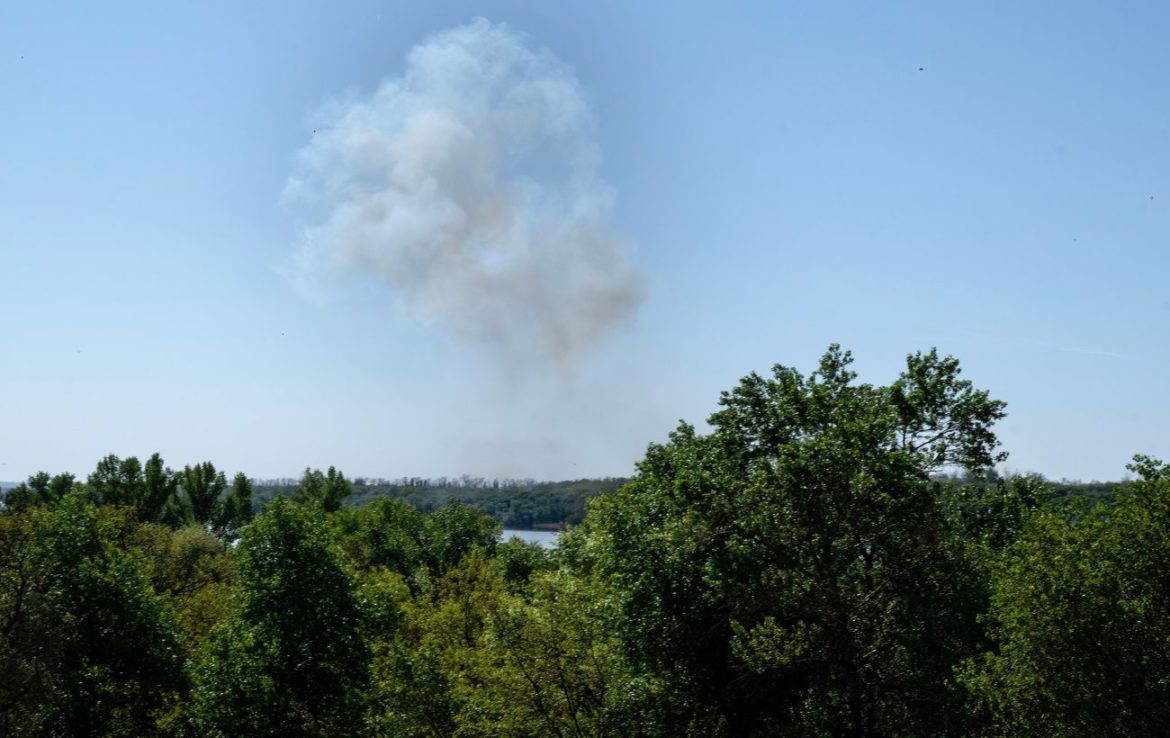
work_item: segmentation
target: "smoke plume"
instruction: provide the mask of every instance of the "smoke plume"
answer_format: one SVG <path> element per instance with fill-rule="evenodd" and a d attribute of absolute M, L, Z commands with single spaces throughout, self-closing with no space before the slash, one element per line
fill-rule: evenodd
<path fill-rule="evenodd" d="M 481 20 L 436 34 L 410 51 L 403 76 L 386 81 L 370 96 L 335 105 L 323 118 L 307 147 L 300 153 L 297 172 L 288 183 L 288 195 L 308 205 L 316 215 L 296 257 L 297 269 L 310 274 L 351 271 L 376 273 L 414 309 L 462 337 L 487 344 L 512 359 L 575 362 L 636 310 L 642 299 L 641 283 L 629 259 L 629 245 L 612 225 L 613 191 L 598 175 L 599 155 L 590 108 L 574 76 L 560 61 L 508 27 Z"/>

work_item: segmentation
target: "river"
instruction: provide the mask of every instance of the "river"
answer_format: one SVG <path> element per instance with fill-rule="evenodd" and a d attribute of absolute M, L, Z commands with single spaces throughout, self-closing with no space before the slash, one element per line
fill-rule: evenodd
<path fill-rule="evenodd" d="M 555 531 L 543 531 L 504 529 L 502 533 L 501 540 L 505 541 L 514 537 L 532 543 L 536 543 L 547 549 L 551 549 L 555 547 L 559 533 Z"/>

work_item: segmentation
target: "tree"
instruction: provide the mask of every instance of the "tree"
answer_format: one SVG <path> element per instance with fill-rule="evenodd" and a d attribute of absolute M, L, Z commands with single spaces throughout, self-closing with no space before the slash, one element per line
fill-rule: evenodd
<path fill-rule="evenodd" d="M 1028 519 L 1021 537 L 991 571 L 991 632 L 996 648 L 967 664 L 962 680 L 992 718 L 998 735 L 1073 736 L 1149 736 L 1164 734 L 1170 718 L 1170 526 L 1170 467 L 1140 455 L 1129 468 L 1140 475 L 1130 494 L 1119 497 L 1112 505 L 1075 505 L 1067 509 L 1041 511 Z"/>
<path fill-rule="evenodd" d="M 382 734 L 432 738 L 460 734 L 459 713 L 467 706 L 480 682 L 469 684 L 475 677 L 471 674 L 482 655 L 480 645 L 490 612 L 504 593 L 501 578 L 482 556 L 473 554 L 429 584 L 426 591 L 403 604 L 402 632 L 391 634 L 376 645 L 370 705 L 372 721 Z M 471 730 L 467 735 L 487 735 Z M 519 734 L 504 730 L 500 735 Z"/>
<path fill-rule="evenodd" d="M 234 535 L 238 530 L 252 520 L 253 514 L 252 500 L 253 490 L 252 483 L 243 472 L 236 474 L 227 498 L 223 503 L 217 524 L 217 529 L 230 535 Z"/>
<path fill-rule="evenodd" d="M 512 538 L 495 546 L 496 558 L 505 580 L 512 589 L 524 589 L 536 574 L 552 570 L 554 566 L 550 551 L 539 544 L 525 541 L 518 538 Z"/>
<path fill-rule="evenodd" d="M 219 537 L 202 526 L 191 525 L 175 530 L 161 524 L 148 523 L 135 526 L 129 533 L 126 545 L 141 551 L 147 563 L 153 590 L 171 606 L 182 632 L 184 656 L 189 658 L 198 653 L 213 627 L 224 621 L 232 612 L 232 595 L 235 590 L 234 567 L 230 558 L 230 550 Z"/>
<path fill-rule="evenodd" d="M 983 558 L 994 557 L 1017 540 L 1030 516 L 1041 507 L 1049 490 L 1042 477 L 1034 475 L 1008 478 L 978 479 L 961 484 L 950 484 L 943 489 L 942 503 L 953 530 L 964 541 L 985 549 L 977 554 Z"/>
<path fill-rule="evenodd" d="M 0 720 L 7 734 L 91 736 L 151 736 L 164 708 L 184 686 L 177 631 L 172 612 L 152 590 L 141 560 L 134 551 L 121 545 L 116 536 L 127 511 L 97 509 L 80 493 L 73 493 L 52 508 L 41 508 L 22 521 L 14 517 L 4 519 L 4 546 L 15 556 L 4 571 L 5 587 L 0 599 L 5 626 L 0 636 L 0 658 L 5 674 Z"/>
<path fill-rule="evenodd" d="M 192 521 L 205 525 L 214 524 L 220 513 L 221 497 L 227 486 L 226 478 L 222 472 L 217 472 L 212 462 L 204 462 L 193 467 L 187 465 L 180 474 L 180 486 Z"/>
<path fill-rule="evenodd" d="M 35 532 L 35 520 L 44 512 L 34 509 L 34 496 L 16 505 L 7 499 L 5 513 L 0 516 L 0 734 L 14 736 L 31 734 L 52 712 L 54 698 L 58 695 L 59 680 L 51 665 L 60 658 L 60 645 L 65 635 L 59 619 L 54 616 L 48 594 L 50 585 Z"/>
<path fill-rule="evenodd" d="M 316 470 L 306 467 L 297 488 L 292 495 L 294 500 L 303 504 L 320 503 L 324 496 L 324 474 L 318 469 Z"/>
<path fill-rule="evenodd" d="M 490 555 L 494 554 L 501 528 L 494 520 L 474 508 L 453 501 L 427 515 L 423 522 L 425 538 L 425 553 L 431 569 L 436 574 L 452 568 L 473 551 L 478 550 Z"/>
<path fill-rule="evenodd" d="M 165 514 L 168 504 L 178 493 L 179 480 L 172 470 L 166 467 L 160 454 L 155 452 L 144 466 L 142 494 L 138 502 L 138 520 L 146 522 L 163 522 L 167 519 Z"/>
<path fill-rule="evenodd" d="M 1002 458 L 991 428 L 1005 406 L 961 379 L 957 362 L 933 352 L 908 356 L 906 371 L 889 387 L 854 383 L 850 354 L 833 345 L 810 376 L 776 365 L 769 380 L 753 373 L 720 398 L 722 409 L 708 419 L 714 431 L 705 437 L 683 423 L 665 445 L 651 445 L 635 479 L 618 493 L 594 500 L 572 557 L 621 601 L 620 633 L 629 658 L 664 683 L 666 734 L 747 736 L 776 734 L 917 735 L 957 732 L 962 710 L 949 675 L 969 650 L 972 613 L 957 611 L 954 589 L 966 576 L 963 559 L 948 546 L 947 524 L 928 474 L 954 465 L 978 470 Z"/>
<path fill-rule="evenodd" d="M 60 501 L 63 497 L 74 489 L 75 481 L 73 475 L 67 473 L 51 476 L 43 471 L 29 477 L 27 481 L 11 489 L 4 496 L 4 502 L 6 507 L 13 510 L 18 510 L 37 505 L 53 505 Z"/>
<path fill-rule="evenodd" d="M 197 734 L 213 736 L 329 736 L 358 734 L 368 674 L 368 650 L 361 638 L 361 617 L 350 578 L 335 560 L 320 512 L 278 498 L 246 529 L 236 550 L 241 594 L 238 614 L 217 630 L 196 670 L 192 718 Z"/>
<path fill-rule="evenodd" d="M 74 488 L 75 479 L 72 474 L 65 473 L 52 476 L 45 472 L 40 472 L 28 479 L 27 486 L 34 493 L 39 504 L 51 505 L 59 501 Z"/>
<path fill-rule="evenodd" d="M 294 499 L 300 502 L 320 505 L 325 512 L 335 512 L 341 508 L 346 500 L 352 493 L 352 486 L 342 473 L 330 466 L 325 475 L 319 470 L 306 469 L 299 486 L 294 495 Z"/>
<path fill-rule="evenodd" d="M 4 492 L 3 498 L 4 502 L 4 508 L 6 512 L 22 512 L 40 503 L 39 497 L 36 491 L 30 487 L 28 483 L 22 483 Z"/>
<path fill-rule="evenodd" d="M 400 575 L 414 594 L 418 593 L 418 580 L 431 572 L 425 555 L 426 537 L 424 530 L 424 515 L 415 508 L 400 500 L 383 497 L 364 507 L 346 509 L 333 516 L 338 543 L 359 570 L 382 568 Z"/>
<path fill-rule="evenodd" d="M 610 625 L 614 614 L 604 593 L 591 589 L 589 582 L 565 570 L 536 577 L 528 597 L 502 596 L 487 611 L 486 631 L 478 646 L 479 658 L 472 660 L 465 679 L 475 686 L 469 705 L 456 718 L 468 735 L 527 735 L 571 738 L 658 735 L 656 716 L 647 711 L 654 685 L 632 673 L 621 656 L 620 644 Z"/>
<path fill-rule="evenodd" d="M 99 504 L 110 505 L 136 505 L 143 494 L 143 484 L 142 467 L 137 458 L 132 456 L 121 461 L 115 454 L 110 454 L 99 461 L 94 472 L 89 475 L 87 485 L 93 500 Z"/>

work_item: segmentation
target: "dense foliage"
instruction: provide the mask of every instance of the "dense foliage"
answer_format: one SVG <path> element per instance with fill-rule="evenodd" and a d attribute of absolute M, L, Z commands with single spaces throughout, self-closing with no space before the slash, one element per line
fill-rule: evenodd
<path fill-rule="evenodd" d="M 7 493 L 0 517 L 0 734 L 18 736 L 713 736 L 1158 735 L 1170 709 L 1170 468 L 1151 458 L 1135 458 L 1134 480 L 1113 496 L 1056 491 L 1037 477 L 998 478 L 989 469 L 1002 458 L 993 429 L 1005 406 L 962 378 L 956 360 L 933 353 L 911 355 L 902 376 L 884 387 L 857 382 L 849 354 L 833 346 L 809 376 L 779 365 L 767 377 L 751 374 L 723 396 L 705 434 L 686 424 L 649 450 L 629 484 L 504 485 L 476 480 L 380 483 L 312 469 L 287 489 L 226 476 L 208 462 L 171 471 L 156 454 L 146 462 L 107 456 L 85 481 L 40 473 Z M 595 499 L 554 551 L 499 537 L 500 526 L 487 512 L 536 510 L 533 499 Z"/>
<path fill-rule="evenodd" d="M 522 529 L 557 529 L 580 524 L 585 516 L 588 502 L 598 496 L 615 491 L 629 480 L 608 478 L 550 482 L 528 480 L 488 479 L 464 476 L 459 478 L 405 478 L 394 480 L 359 478 L 352 481 L 348 504 L 360 506 L 387 497 L 403 501 L 424 512 L 430 512 L 455 501 L 482 511 L 507 528 Z M 296 495 L 304 480 L 265 480 L 254 488 L 256 501 L 261 504 L 279 496 Z"/>

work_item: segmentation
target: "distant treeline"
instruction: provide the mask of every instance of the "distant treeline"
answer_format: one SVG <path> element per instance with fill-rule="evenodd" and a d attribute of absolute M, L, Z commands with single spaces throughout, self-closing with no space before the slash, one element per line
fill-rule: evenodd
<path fill-rule="evenodd" d="M 454 478 L 402 477 L 390 480 L 384 478 L 358 477 L 351 481 L 352 492 L 345 504 L 352 506 L 365 505 L 383 497 L 401 500 L 424 512 L 430 512 L 454 500 L 482 511 L 506 528 L 523 529 L 561 529 L 580 524 L 584 519 L 587 503 L 599 495 L 613 492 L 631 480 L 619 477 L 588 478 L 566 481 L 539 481 L 531 479 L 496 479 L 462 476 Z M 1054 505 L 1068 504 L 1081 500 L 1094 503 L 1108 501 L 1133 489 L 1133 481 L 1103 482 L 1058 481 L 1046 480 L 1040 475 L 1030 474 L 1024 476 L 1041 484 L 1048 503 Z M 295 494 L 304 479 L 302 478 L 253 479 L 252 505 L 257 511 L 275 497 Z M 991 485 L 1000 480 L 1000 475 L 991 472 L 976 478 L 965 475 L 937 475 L 934 480 L 944 484 Z M 23 487 L 37 480 L 35 476 L 25 483 L 0 482 L 0 491 Z"/>
<path fill-rule="evenodd" d="M 368 504 L 382 497 L 402 500 L 423 512 L 431 512 L 453 501 L 481 510 L 506 528 L 523 529 L 560 529 L 580 524 L 584 519 L 588 502 L 600 495 L 613 492 L 631 480 L 612 477 L 551 482 L 528 479 L 490 479 L 464 476 L 456 478 L 404 477 L 392 480 L 359 477 L 352 481 L 353 492 L 347 504 L 357 506 Z M 1133 481 L 1108 482 L 1050 481 L 1039 475 L 1024 475 L 1042 486 L 1048 504 L 1061 505 L 1081 500 L 1095 503 L 1109 500 L 1132 489 Z M 255 480 L 255 500 L 261 507 L 276 496 L 292 494 L 297 490 L 301 480 Z M 1000 482 L 1000 475 L 992 472 L 975 479 L 969 476 L 939 477 L 940 482 L 989 486 Z"/>
<path fill-rule="evenodd" d="M 539 481 L 531 479 L 493 479 L 465 476 L 451 478 L 401 477 L 394 479 L 359 477 L 351 481 L 352 492 L 345 501 L 348 506 L 363 506 L 383 497 L 401 500 L 423 512 L 429 512 L 455 501 L 482 511 L 506 528 L 523 529 L 561 529 L 580 524 L 584 519 L 588 501 L 598 496 L 616 491 L 631 479 L 620 477 L 587 478 L 565 481 Z M 1041 483 L 1048 504 L 1061 505 L 1077 501 L 1102 502 L 1127 493 L 1133 488 L 1133 481 L 1103 482 L 1059 481 L 1045 480 L 1041 475 L 1027 474 L 1026 478 Z M 294 495 L 303 482 L 303 478 L 251 479 L 253 509 L 258 510 L 277 496 Z M 976 478 L 966 475 L 938 475 L 933 478 L 940 483 L 987 486 L 999 482 L 1000 475 L 990 472 Z M 0 481 L 0 491 L 35 485 L 40 474 L 23 483 Z M 108 465 L 110 456 L 101 462 Z"/>
<path fill-rule="evenodd" d="M 507 528 L 528 529 L 558 529 L 578 524 L 584 520 L 587 502 L 599 495 L 615 491 L 629 480 L 621 478 L 607 478 L 552 482 L 547 481 L 473 478 L 465 476 L 457 478 L 432 478 L 407 477 L 391 480 L 372 478 L 357 478 L 353 480 L 349 504 L 355 506 L 365 505 L 381 498 L 399 499 L 424 512 L 431 512 L 454 500 L 482 511 Z M 255 499 L 260 506 L 277 496 L 292 494 L 299 486 L 300 480 L 257 480 L 254 490 Z"/>
<path fill-rule="evenodd" d="M 1005 478 L 991 470 L 977 478 L 970 475 L 937 475 L 935 481 L 946 484 L 974 485 L 984 487 L 991 486 L 1006 479 L 1023 478 L 1037 483 L 1044 492 L 1044 499 L 1050 506 L 1058 506 L 1083 502 L 1091 503 L 1108 502 L 1119 496 L 1124 496 L 1134 489 L 1134 480 L 1127 480 L 1112 482 L 1092 481 L 1088 482 L 1064 480 L 1057 481 L 1049 480 L 1038 474 L 1009 475 Z"/>

